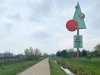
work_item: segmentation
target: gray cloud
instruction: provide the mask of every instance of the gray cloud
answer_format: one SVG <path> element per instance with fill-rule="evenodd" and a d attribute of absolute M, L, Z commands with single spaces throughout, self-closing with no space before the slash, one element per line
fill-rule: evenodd
<path fill-rule="evenodd" d="M 41 38 L 39 39 L 45 38 L 43 39 L 50 37 L 50 36 L 47 32 L 39 31 L 40 32 L 33 33 L 33 35 L 32 36 L 36 38 Z"/>

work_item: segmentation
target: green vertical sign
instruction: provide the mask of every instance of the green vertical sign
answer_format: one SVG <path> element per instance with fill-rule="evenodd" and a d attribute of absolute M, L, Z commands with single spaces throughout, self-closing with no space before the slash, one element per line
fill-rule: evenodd
<path fill-rule="evenodd" d="M 82 48 L 83 46 L 83 40 L 82 35 L 74 35 L 74 48 Z"/>

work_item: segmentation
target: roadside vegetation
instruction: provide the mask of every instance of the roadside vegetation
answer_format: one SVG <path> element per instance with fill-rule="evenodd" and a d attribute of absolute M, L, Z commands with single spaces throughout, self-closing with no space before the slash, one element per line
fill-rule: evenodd
<path fill-rule="evenodd" d="M 80 71 L 81 75 L 100 75 L 100 44 L 98 44 L 94 47 L 94 51 L 91 51 L 83 49 L 83 50 L 79 52 L 80 56 L 80 66 L 79 64 L 80 68 Z M 57 62 L 57 63 L 65 68 L 67 68 L 72 71 L 72 72 L 76 74 L 77 70 L 77 62 L 76 55 L 76 51 L 72 50 L 74 49 L 68 49 L 70 50 L 66 50 L 58 51 L 54 57 L 53 57 Z"/>
<path fill-rule="evenodd" d="M 49 61 L 50 67 L 50 71 L 51 75 L 66 75 L 64 71 L 59 67 L 60 66 L 56 64 L 53 59 L 50 58 Z"/>
<path fill-rule="evenodd" d="M 37 63 L 38 62 L 40 61 L 38 60 L 34 60 L 36 61 L 29 61 L 17 63 L 13 64 L 5 65 L 1 65 L 0 68 L 0 75 L 15 75 L 20 72 L 33 65 Z"/>
<path fill-rule="evenodd" d="M 80 58 L 80 69 L 81 75 L 85 75 L 83 74 L 88 75 L 100 75 L 100 58 L 93 58 L 90 60 L 86 58 Z M 56 58 L 56 61 L 65 68 L 67 68 L 71 70 L 72 72 L 76 73 L 77 71 L 77 63 L 76 58 Z"/>
<path fill-rule="evenodd" d="M 20 72 L 21 72 L 27 68 L 37 63 L 41 60 L 47 57 L 46 53 L 45 55 L 42 55 L 40 51 L 40 50 L 36 48 L 37 49 L 33 49 L 32 47 L 30 47 L 24 50 L 24 54 L 22 54 L 14 55 L 14 54 L 9 52 L 1 53 L 0 54 L 0 75 L 15 75 Z"/>

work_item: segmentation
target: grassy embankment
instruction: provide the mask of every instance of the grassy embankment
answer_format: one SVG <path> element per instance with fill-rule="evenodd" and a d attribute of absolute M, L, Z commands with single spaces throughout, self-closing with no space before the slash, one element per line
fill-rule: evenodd
<path fill-rule="evenodd" d="M 86 75 L 100 75 L 100 58 L 94 58 L 90 59 L 84 58 L 80 58 L 80 69 L 81 75 L 85 74 Z M 68 68 L 75 73 L 76 73 L 77 69 L 77 63 L 76 58 L 56 58 L 56 59 L 58 63 L 63 65 L 64 66 Z"/>
<path fill-rule="evenodd" d="M 51 75 L 66 75 L 64 71 L 55 63 L 53 59 L 50 58 L 49 60 L 50 68 Z"/>
<path fill-rule="evenodd" d="M 27 61 L 13 64 L 5 65 L 0 66 L 0 75 L 15 75 L 20 72 L 33 65 L 40 61 L 41 60 L 35 60 L 33 61 Z"/>

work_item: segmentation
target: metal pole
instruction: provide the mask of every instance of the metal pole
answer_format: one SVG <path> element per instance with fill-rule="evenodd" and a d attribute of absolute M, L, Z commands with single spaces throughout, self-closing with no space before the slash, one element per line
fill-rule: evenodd
<path fill-rule="evenodd" d="M 79 52 L 79 48 L 77 48 L 77 75 L 80 75 L 80 69 L 79 58 L 80 57 Z M 77 35 L 79 35 L 79 29 L 77 29 Z"/>

